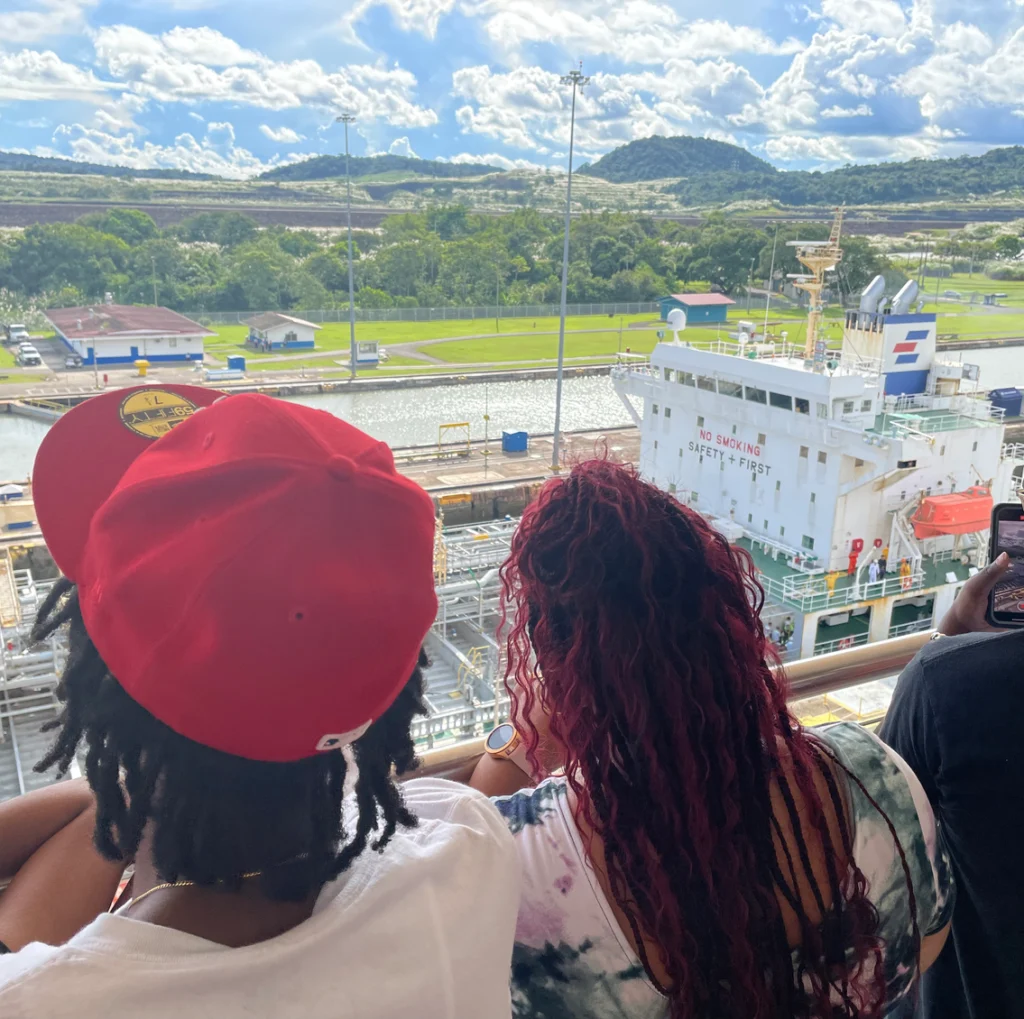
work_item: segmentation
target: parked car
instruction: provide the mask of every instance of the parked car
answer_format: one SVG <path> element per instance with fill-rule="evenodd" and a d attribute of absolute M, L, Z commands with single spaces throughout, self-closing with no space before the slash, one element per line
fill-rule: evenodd
<path fill-rule="evenodd" d="M 943 292 L 943 296 L 949 299 L 956 300 L 960 300 L 962 296 L 958 291 L 948 289 Z"/>
<path fill-rule="evenodd" d="M 389 359 L 389 354 L 386 348 L 382 347 L 378 347 L 378 361 L 381 363 L 386 363 Z"/>
<path fill-rule="evenodd" d="M 32 345 L 22 345 L 19 349 L 17 359 L 20 364 L 24 366 L 39 366 L 43 364 L 41 356 L 37 350 Z"/>
<path fill-rule="evenodd" d="M 64 364 L 65 368 L 72 369 L 81 368 L 83 363 L 81 355 L 74 353 L 70 353 L 65 356 Z"/>

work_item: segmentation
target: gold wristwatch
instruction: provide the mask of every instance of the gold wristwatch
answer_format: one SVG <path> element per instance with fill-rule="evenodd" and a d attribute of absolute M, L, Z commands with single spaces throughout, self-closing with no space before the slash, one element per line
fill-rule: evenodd
<path fill-rule="evenodd" d="M 514 725 L 507 722 L 495 727 L 488 735 L 485 744 L 485 748 L 488 754 L 497 758 L 511 758 L 513 754 L 520 746 L 522 741 Z"/>

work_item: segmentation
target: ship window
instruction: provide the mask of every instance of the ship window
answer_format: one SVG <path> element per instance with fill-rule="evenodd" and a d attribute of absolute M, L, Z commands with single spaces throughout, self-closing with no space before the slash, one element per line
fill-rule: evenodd
<path fill-rule="evenodd" d="M 664 380 L 667 382 L 673 381 L 673 370 L 667 367 L 663 369 Z"/>
<path fill-rule="evenodd" d="M 766 443 L 766 433 L 758 433 L 757 445 L 764 446 Z"/>
<path fill-rule="evenodd" d="M 907 469 L 917 467 L 917 459 L 909 459 L 907 460 L 899 460 L 897 463 L 897 469 Z"/>
<path fill-rule="evenodd" d="M 946 451 L 946 446 L 943 444 L 940 448 L 940 456 L 944 456 Z"/>
<path fill-rule="evenodd" d="M 679 456 L 682 457 L 683 455 L 683 449 L 681 446 L 679 449 Z"/>
<path fill-rule="evenodd" d="M 659 406 L 657 403 L 653 403 L 655 404 L 652 404 L 652 413 L 654 414 L 658 414 L 659 412 Z"/>
<path fill-rule="evenodd" d="M 765 390 L 752 387 L 746 387 L 745 392 L 745 398 L 749 401 L 761 404 L 767 404 L 767 394 Z"/>
<path fill-rule="evenodd" d="M 855 468 L 861 468 L 864 466 L 865 462 L 862 458 L 855 458 Z"/>
<path fill-rule="evenodd" d="M 828 417 L 828 408 L 827 404 L 819 403 L 816 404 L 817 410 L 817 414 L 818 418 L 825 419 Z"/>
<path fill-rule="evenodd" d="M 816 493 L 812 492 L 810 494 L 810 503 L 813 504 L 816 502 Z"/>
<path fill-rule="evenodd" d="M 697 416 L 697 428 L 704 428 L 705 420 L 703 416 Z"/>
<path fill-rule="evenodd" d="M 784 525 L 780 525 L 779 531 L 780 537 L 784 537 L 785 535 L 785 529 Z"/>
<path fill-rule="evenodd" d="M 792 399 L 789 395 L 772 392 L 769 395 L 769 402 L 771 406 L 787 410 L 792 410 Z"/>
<path fill-rule="evenodd" d="M 738 426 L 734 424 L 732 427 L 731 433 L 733 436 L 737 435 L 737 428 Z"/>
<path fill-rule="evenodd" d="M 799 456 L 806 459 L 809 455 L 809 448 L 805 446 L 801 446 L 799 452 Z"/>
<path fill-rule="evenodd" d="M 975 441 L 972 446 L 972 451 L 977 451 L 978 445 L 977 441 Z"/>
<path fill-rule="evenodd" d="M 671 408 L 666 406 L 664 413 L 664 417 L 666 418 L 670 418 L 671 416 Z"/>
<path fill-rule="evenodd" d="M 797 413 L 809 415 L 810 411 L 810 405 L 808 400 L 803 398 L 795 398 L 795 409 Z"/>
<path fill-rule="evenodd" d="M 777 479 L 776 484 L 775 491 L 777 492 L 781 492 L 781 481 Z"/>
<path fill-rule="evenodd" d="M 719 394 L 741 399 L 743 398 L 743 389 L 742 384 L 720 380 L 718 386 L 718 390 Z"/>
<path fill-rule="evenodd" d="M 720 461 L 720 472 L 724 472 L 725 467 L 725 463 L 724 459 Z"/>
<path fill-rule="evenodd" d="M 862 412 L 868 412 L 872 411 L 873 407 L 873 401 L 870 399 L 864 399 L 862 402 Z"/>
<path fill-rule="evenodd" d="M 827 453 L 823 451 L 819 451 L 817 455 L 817 461 L 819 464 L 823 464 L 827 463 Z"/>
<path fill-rule="evenodd" d="M 691 386 L 695 386 L 695 379 L 693 374 L 688 372 L 680 372 L 678 381 L 685 385 Z"/>
<path fill-rule="evenodd" d="M 696 491 L 692 491 L 690 497 L 690 502 L 697 502 L 699 499 L 699 493 Z"/>
<path fill-rule="evenodd" d="M 810 550 L 813 550 L 814 546 L 814 540 L 812 536 L 803 535 L 801 543 L 803 548 Z"/>
<path fill-rule="evenodd" d="M 853 400 L 849 400 L 844 402 L 843 407 L 843 414 L 852 414 L 855 408 L 855 404 Z"/>
<path fill-rule="evenodd" d="M 654 440 L 654 449 L 657 450 L 658 448 L 658 440 Z"/>
<path fill-rule="evenodd" d="M 765 519 L 763 523 L 763 529 L 766 533 L 767 532 L 769 528 L 769 523 L 767 519 Z"/>
<path fill-rule="evenodd" d="M 716 384 L 714 378 L 697 375 L 697 388 L 712 392 L 716 392 Z"/>
<path fill-rule="evenodd" d="M 748 523 L 752 524 L 752 513 L 749 513 L 748 516 Z"/>
<path fill-rule="evenodd" d="M 670 483 L 668 488 L 669 494 L 675 494 L 677 490 L 677 487 L 675 483 Z"/>

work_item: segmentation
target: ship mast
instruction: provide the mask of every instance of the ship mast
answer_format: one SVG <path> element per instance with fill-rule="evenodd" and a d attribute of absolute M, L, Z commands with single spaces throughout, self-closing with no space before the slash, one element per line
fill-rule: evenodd
<path fill-rule="evenodd" d="M 840 246 L 845 206 L 836 209 L 829 239 L 825 241 L 790 241 L 787 245 L 796 249 L 796 257 L 810 272 L 810 276 L 803 274 L 789 274 L 794 286 L 807 292 L 810 299 L 805 348 L 805 360 L 824 361 L 824 339 L 818 346 L 824 311 L 821 294 L 825 281 L 825 273 L 834 269 L 842 258 L 842 250 Z"/>

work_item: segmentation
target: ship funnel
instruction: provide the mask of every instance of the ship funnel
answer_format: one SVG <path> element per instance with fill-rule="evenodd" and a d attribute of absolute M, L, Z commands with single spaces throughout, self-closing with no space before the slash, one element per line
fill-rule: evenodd
<path fill-rule="evenodd" d="M 907 314 L 913 305 L 919 293 L 919 287 L 915 281 L 909 280 L 893 299 L 891 309 L 892 315 L 900 315 Z"/>
<path fill-rule="evenodd" d="M 860 328 L 868 328 L 873 318 L 877 313 L 885 298 L 885 277 L 877 274 L 862 293 L 860 300 L 858 322 Z"/>

